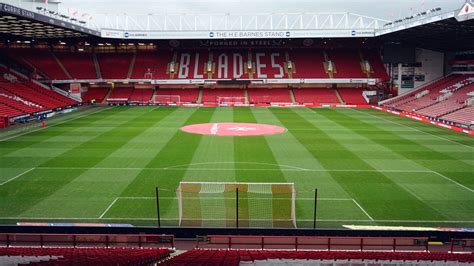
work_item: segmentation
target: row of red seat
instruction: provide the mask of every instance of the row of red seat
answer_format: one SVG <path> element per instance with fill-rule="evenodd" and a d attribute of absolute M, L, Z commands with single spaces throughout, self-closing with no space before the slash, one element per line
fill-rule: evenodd
<path fill-rule="evenodd" d="M 196 78 L 209 78 L 204 68 L 207 62 L 212 59 L 214 67 L 212 78 L 237 78 L 233 75 L 239 72 L 239 78 L 251 78 L 251 74 L 245 68 L 249 59 L 254 64 L 260 64 L 254 72 L 260 71 L 263 76 L 256 73 L 253 74 L 252 78 L 262 78 L 266 76 L 270 78 L 330 78 L 324 68 L 325 59 L 323 50 L 311 49 L 296 49 L 290 50 L 273 49 L 254 52 L 243 50 L 200 50 L 175 52 L 171 51 L 142 52 L 134 53 L 96 53 L 100 76 L 104 79 L 124 79 L 128 78 L 137 79 L 151 78 L 158 79 L 183 78 L 189 79 Z M 38 69 L 48 77 L 55 80 L 78 79 L 95 79 L 99 78 L 94 60 L 94 55 L 90 53 L 53 52 L 46 50 L 30 50 L 22 49 L 20 53 L 11 51 L 7 54 L 15 60 L 21 63 Z M 327 59 L 332 61 L 336 67 L 333 78 L 366 78 L 371 77 L 386 80 L 388 76 L 380 57 L 375 51 L 342 50 L 332 50 L 326 52 Z M 371 73 L 367 74 L 363 72 L 361 65 L 362 60 L 368 60 L 372 68 Z M 176 63 L 175 75 L 170 74 L 167 67 L 174 59 Z M 285 66 L 291 60 L 293 69 L 291 74 L 284 70 Z M 221 59 L 220 63 L 225 64 L 225 68 L 219 68 L 220 55 L 225 55 L 225 59 Z M 186 66 L 187 71 L 181 68 L 182 72 L 179 76 L 180 66 Z M 238 59 L 233 55 L 238 53 Z"/>
<path fill-rule="evenodd" d="M 46 256 L 54 256 L 54 258 L 46 259 L 44 261 L 27 263 L 27 265 L 151 265 L 169 257 L 170 253 L 169 249 L 158 249 L 114 248 L 22 248 L 0 248 L 0 266 L 2 263 L 2 256 L 32 256 L 44 258 Z"/>
<path fill-rule="evenodd" d="M 414 91 L 388 101 L 383 103 L 383 106 L 394 109 L 407 112 L 413 112 L 427 117 L 444 119 L 443 120 L 470 126 L 474 120 L 474 112 L 468 112 L 473 109 L 466 105 L 466 100 L 470 98 L 474 90 L 473 75 L 468 75 L 453 74 Z M 444 96 L 446 91 L 451 91 L 452 95 L 441 101 L 438 100 L 440 96 Z M 425 95 L 421 94 L 425 91 Z"/>
<path fill-rule="evenodd" d="M 199 89 L 157 89 L 156 92 L 152 89 L 114 88 L 107 98 L 109 102 L 117 103 L 120 102 L 132 102 L 147 103 L 151 101 L 159 103 L 182 102 L 193 103 L 197 102 L 199 94 Z M 288 103 L 292 102 L 291 93 L 290 89 L 272 88 L 256 88 L 254 89 L 203 89 L 201 103 L 219 103 L 219 98 L 226 97 L 233 97 L 244 98 L 247 91 L 248 102 L 253 104 L 266 103 Z M 309 88 L 293 89 L 296 102 L 302 104 L 306 103 L 321 104 L 342 104 L 334 89 L 322 88 L 313 89 Z M 345 104 L 368 104 L 362 96 L 363 88 L 338 88 L 339 93 L 341 98 Z M 88 102 L 94 98 L 98 103 L 103 101 L 109 90 L 108 88 L 91 88 L 82 96 L 83 102 Z M 159 96 L 152 99 L 154 94 Z"/>
<path fill-rule="evenodd" d="M 474 261 L 474 254 L 468 254 L 439 253 L 419 252 L 354 252 L 332 251 L 282 251 L 260 250 L 229 250 L 207 249 L 194 249 L 174 257 L 164 262 L 163 265 L 239 265 L 240 262 L 259 261 L 272 259 L 291 260 L 353 260 L 376 261 L 384 260 L 411 261 L 417 262 L 424 261 L 447 261 L 469 263 Z"/>

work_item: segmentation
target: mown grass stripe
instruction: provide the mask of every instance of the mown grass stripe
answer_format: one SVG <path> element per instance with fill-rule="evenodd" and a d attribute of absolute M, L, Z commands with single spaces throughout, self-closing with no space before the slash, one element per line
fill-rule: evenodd
<path fill-rule="evenodd" d="M 75 212 L 87 213 L 89 215 L 99 215 L 107 204 L 109 204 L 110 198 L 120 194 L 127 185 L 135 178 L 139 171 L 101 170 L 89 167 L 87 171 L 81 174 L 68 184 L 36 205 L 34 209 L 29 210 L 27 214 L 40 213 L 50 206 L 54 206 L 65 197 L 70 198 L 72 202 L 66 206 L 59 206 L 54 208 L 54 212 L 71 215 Z M 101 152 L 102 159 L 98 159 L 95 165 L 100 167 L 104 162 L 108 162 L 110 158 L 125 149 L 138 139 L 141 139 L 143 135 L 147 135 L 150 130 L 164 119 L 174 113 L 176 109 L 170 109 L 154 114 L 149 113 L 145 109 L 140 111 L 142 115 L 123 126 L 125 135 L 123 137 L 119 134 L 114 137 L 113 143 L 115 147 L 107 151 L 107 153 Z M 128 161 L 133 161 L 136 154 L 130 152 Z M 88 208 L 82 208 L 90 199 L 94 199 L 88 204 Z"/>
<path fill-rule="evenodd" d="M 32 131 L 28 131 L 23 133 L 0 140 L 0 146 L 2 149 L 2 153 L 0 154 L 0 158 L 5 157 L 11 153 L 19 150 L 20 149 L 35 146 L 43 142 L 51 139 L 57 136 L 63 135 L 69 132 L 76 130 L 77 128 L 72 127 L 68 128 L 62 127 L 60 126 L 66 123 L 69 123 L 74 120 L 85 120 L 96 117 L 100 119 L 100 116 L 114 115 L 116 112 L 104 112 L 114 109 L 105 108 L 99 109 L 93 113 L 87 113 L 78 117 L 74 117 L 57 123 L 48 124 L 47 128 L 40 128 Z M 89 125 L 97 121 L 91 120 L 90 119 Z M 41 141 L 34 139 L 36 137 L 40 137 Z M 21 139 L 18 137 L 22 137 Z"/>
<path fill-rule="evenodd" d="M 275 165 L 275 171 L 270 172 L 262 171 L 235 171 L 236 180 L 239 182 L 251 182 L 267 180 L 271 180 L 271 182 L 288 182 L 285 178 L 265 137 L 263 136 L 253 136 L 249 137 L 234 137 L 234 160 L 237 162 L 251 162 Z M 250 213 L 256 206 L 249 206 L 249 201 L 241 200 L 242 203 L 241 210 L 247 210 L 240 215 L 243 220 L 242 225 L 243 227 L 252 225 L 246 219 L 250 218 L 251 221 L 256 215 L 266 215 L 267 218 L 273 217 L 274 221 L 273 225 L 277 227 L 287 227 L 288 224 L 275 222 L 280 219 L 288 218 L 286 214 L 290 211 L 281 204 L 279 205 L 274 199 L 272 202 L 271 211 L 271 215 L 268 213 Z M 255 116 L 249 108 L 234 108 L 234 114 L 233 121 L 236 122 L 257 123 L 257 120 Z M 236 164 L 235 168 L 238 169 L 244 165 Z"/>
<path fill-rule="evenodd" d="M 468 135 L 442 128 L 434 126 L 429 124 L 425 124 L 418 121 L 412 120 L 405 118 L 401 118 L 397 116 L 383 112 L 375 110 L 369 109 L 352 109 L 356 111 L 356 112 L 363 113 L 367 116 L 370 116 L 382 121 L 400 126 L 402 126 L 406 129 L 423 133 L 432 137 L 470 148 L 474 148 L 474 138 Z"/>
<path fill-rule="evenodd" d="M 162 172 L 158 170 L 148 169 L 143 169 L 122 193 L 122 196 L 131 196 L 135 195 L 146 196 L 154 196 L 155 191 L 154 187 L 159 187 L 161 192 L 160 196 L 170 196 L 175 195 L 175 192 L 186 171 L 186 167 L 181 170 L 170 172 Z M 175 134 L 160 151 L 160 152 L 153 157 L 144 168 L 164 168 L 176 165 L 186 165 L 190 163 L 201 140 L 202 136 L 195 134 L 190 134 L 183 132 L 178 129 Z M 138 205 L 118 206 L 112 209 L 107 213 L 107 217 L 115 217 L 126 213 L 132 217 L 136 215 L 140 217 L 144 215 L 156 215 L 154 204 L 148 205 Z M 184 125 L 203 123 L 209 122 L 215 109 L 198 109 L 188 117 Z M 177 218 L 177 213 L 176 206 L 169 201 L 163 200 L 161 209 L 163 217 L 172 216 Z"/>
<path fill-rule="evenodd" d="M 61 179 L 52 179 L 52 173 L 46 170 L 38 170 L 36 169 L 11 182 L 0 188 L 0 194 L 5 200 L 0 201 L 0 210 L 4 210 L 11 215 L 15 214 L 18 215 L 30 209 L 34 210 L 36 205 L 50 196 L 71 182 L 86 171 L 87 169 L 71 171 L 61 171 L 54 174 L 65 177 Z M 65 166 L 69 165 L 73 166 L 78 165 L 84 167 L 91 167 L 100 160 L 108 156 L 109 153 L 127 142 L 127 140 L 124 140 L 108 147 L 103 151 L 91 160 L 86 151 L 83 157 L 78 158 L 86 163 L 77 163 L 77 150 L 83 148 L 94 149 L 94 143 L 107 139 L 112 133 L 119 134 L 123 131 L 123 126 L 133 120 L 145 115 L 147 113 L 135 111 L 133 115 L 129 115 L 126 119 L 121 120 L 116 127 L 103 132 L 94 138 L 82 143 L 74 148 L 59 155 L 38 166 Z M 123 109 L 116 114 L 124 112 L 131 112 L 130 109 Z M 33 186 L 24 186 L 24 184 L 37 184 L 37 187 Z M 107 116 L 109 119 L 114 117 Z"/>
<path fill-rule="evenodd" d="M 382 174 L 377 172 L 367 172 L 362 175 L 360 173 L 342 172 L 329 172 L 332 176 L 357 202 L 361 204 L 366 211 L 375 219 L 391 218 L 410 219 L 418 218 L 423 219 L 448 219 L 445 217 L 414 197 Z M 290 131 L 311 153 L 325 168 L 344 168 L 350 166 L 351 168 L 368 169 L 376 170 L 361 159 L 354 153 L 342 146 L 335 135 L 331 136 L 327 135 L 324 131 L 320 130 L 309 134 L 301 131 Z M 286 113 L 276 109 L 272 109 L 276 117 L 289 128 L 296 127 L 296 126 L 308 128 L 319 129 L 318 121 L 325 122 L 315 116 L 311 122 L 303 118 L 299 113 L 307 111 L 303 110 L 292 110 Z M 314 110 L 318 113 L 330 112 L 330 110 Z"/>
<path fill-rule="evenodd" d="M 372 141 L 387 148 L 401 156 L 417 163 L 422 166 L 450 179 L 466 187 L 471 191 L 474 189 L 474 180 L 472 177 L 473 166 L 451 156 L 446 152 L 442 153 L 430 148 L 427 146 L 403 136 L 385 129 L 383 127 L 376 124 L 371 124 L 364 118 L 372 115 L 365 113 L 361 120 L 352 113 L 337 111 L 341 118 L 357 119 L 357 127 L 352 127 L 353 131 L 361 135 L 372 139 Z M 397 142 L 388 142 L 378 138 L 373 138 L 366 132 L 357 130 L 360 127 L 371 128 L 380 132 L 388 139 L 397 139 Z M 399 148 L 402 145 L 412 147 L 412 151 L 407 151 Z M 450 167 L 448 171 L 446 166 L 448 163 Z M 462 145 L 464 144 L 454 143 L 454 145 Z M 350 126 L 350 124 L 345 124 L 346 126 Z"/>

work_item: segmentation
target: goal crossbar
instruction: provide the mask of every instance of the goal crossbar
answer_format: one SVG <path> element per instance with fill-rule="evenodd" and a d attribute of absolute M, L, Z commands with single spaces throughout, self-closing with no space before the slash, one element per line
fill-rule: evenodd
<path fill-rule="evenodd" d="M 296 228 L 295 204 L 296 194 L 294 183 L 230 182 L 180 182 L 176 191 L 178 200 L 179 214 L 179 226 L 214 227 L 254 227 L 277 228 Z"/>

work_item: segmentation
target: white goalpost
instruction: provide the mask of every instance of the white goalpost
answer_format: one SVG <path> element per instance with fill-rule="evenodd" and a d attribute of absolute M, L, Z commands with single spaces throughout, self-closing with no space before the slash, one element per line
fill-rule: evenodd
<path fill-rule="evenodd" d="M 155 95 L 154 101 L 155 103 L 168 104 L 177 104 L 181 102 L 180 99 L 180 95 Z"/>
<path fill-rule="evenodd" d="M 240 104 L 245 104 L 246 102 L 246 98 L 244 97 L 217 97 L 217 100 L 218 104 L 223 105 Z"/>
<path fill-rule="evenodd" d="M 177 192 L 179 219 L 179 226 L 196 227 L 236 227 L 259 228 L 296 228 L 295 202 L 296 194 L 293 183 L 249 183 L 227 182 L 180 182 Z"/>

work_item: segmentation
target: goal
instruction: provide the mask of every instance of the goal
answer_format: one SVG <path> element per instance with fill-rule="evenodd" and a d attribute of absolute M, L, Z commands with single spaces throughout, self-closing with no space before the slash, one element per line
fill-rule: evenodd
<path fill-rule="evenodd" d="M 168 104 L 176 104 L 181 102 L 180 99 L 180 95 L 155 95 L 154 101 L 155 103 Z"/>
<path fill-rule="evenodd" d="M 246 102 L 246 98 L 244 97 L 218 97 L 218 104 L 222 105 L 241 104 L 245 104 Z"/>
<path fill-rule="evenodd" d="M 180 182 L 179 186 L 176 191 L 178 200 L 179 210 L 179 226 L 194 227 L 237 227 L 260 228 L 296 228 L 295 205 L 295 191 L 293 183 L 262 183 L 210 182 Z"/>

